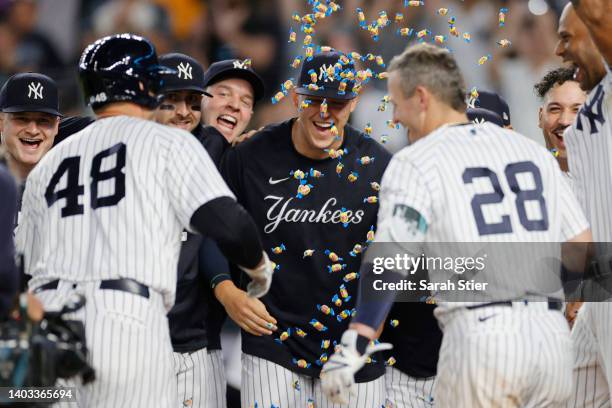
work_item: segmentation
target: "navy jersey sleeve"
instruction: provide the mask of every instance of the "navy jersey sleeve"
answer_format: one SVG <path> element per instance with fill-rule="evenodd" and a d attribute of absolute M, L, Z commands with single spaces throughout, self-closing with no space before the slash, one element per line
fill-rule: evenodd
<path fill-rule="evenodd" d="M 17 188 L 9 172 L 4 167 L 0 166 L 0 196 L 3 197 L 0 203 L 0 317 L 4 317 L 8 311 L 18 288 L 18 273 L 15 264 L 13 234 L 17 204 Z"/>
<path fill-rule="evenodd" d="M 213 290 L 216 285 L 225 280 L 231 279 L 230 275 L 229 264 L 227 260 L 223 255 L 216 243 L 211 239 L 205 237 L 199 249 L 199 270 L 202 275 L 205 276 L 210 285 Z"/>
<path fill-rule="evenodd" d="M 198 136 L 197 136 L 209 154 L 215 165 L 219 168 L 223 157 L 230 148 L 231 146 L 222 134 L 215 128 L 211 126 L 206 126 L 201 128 Z"/>
<path fill-rule="evenodd" d="M 243 183 L 242 182 L 242 175 L 244 170 L 242 167 L 243 164 L 240 155 L 240 149 L 236 148 L 232 148 L 227 150 L 226 154 L 222 158 L 220 171 L 227 184 L 235 195 L 238 202 L 241 202 L 242 190 Z"/>

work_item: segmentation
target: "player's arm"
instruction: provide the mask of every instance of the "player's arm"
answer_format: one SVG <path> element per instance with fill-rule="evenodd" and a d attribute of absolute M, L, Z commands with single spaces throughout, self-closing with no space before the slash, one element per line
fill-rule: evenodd
<path fill-rule="evenodd" d="M 347 404 L 350 393 L 354 392 L 354 374 L 363 367 L 368 356 L 375 352 L 390 349 L 391 345 L 386 343 L 372 344 L 371 340 L 375 339 L 379 328 L 384 321 L 395 300 L 396 292 L 389 290 L 378 291 L 373 284 L 375 280 L 390 282 L 403 275 L 403 271 L 389 270 L 385 262 L 380 263 L 380 259 L 395 258 L 395 254 L 409 253 L 417 257 L 421 250 L 415 251 L 424 240 L 432 202 L 428 191 L 419 172 L 403 158 L 396 156 L 392 160 L 383 177 L 380 194 L 378 218 L 378 227 L 375 241 L 364 254 L 364 258 L 360 271 L 360 285 L 355 317 L 351 321 L 349 328 L 342 336 L 340 351 L 332 355 L 322 369 L 321 376 L 323 392 L 335 403 Z M 386 267 L 381 271 L 377 266 L 383 265 Z"/>
<path fill-rule="evenodd" d="M 258 299 L 247 295 L 245 291 L 237 287 L 231 279 L 229 264 L 215 242 L 211 239 L 205 238 L 199 250 L 199 261 L 200 271 L 208 280 L 215 296 L 224 307 L 231 319 L 244 330 L 253 335 L 271 335 L 276 328 L 276 320 L 270 316 L 263 303 Z"/>
<path fill-rule="evenodd" d="M 612 2 L 609 0 L 571 0 L 577 14 L 586 25 L 594 42 L 606 61 L 608 65 L 612 65 L 612 37 L 610 34 L 610 27 L 612 27 Z"/>
<path fill-rule="evenodd" d="M 198 232 L 215 240 L 227 259 L 237 264 L 251 277 L 252 281 L 247 288 L 250 295 L 257 297 L 263 296 L 268 290 L 271 283 L 272 269 L 269 259 L 263 250 L 256 226 L 251 217 L 241 205 L 237 203 L 234 196 L 225 183 L 207 152 L 195 138 L 186 136 L 184 131 L 172 129 L 167 131 L 178 133 L 172 139 L 166 165 L 165 180 L 169 196 L 176 215 L 186 229 Z"/>
<path fill-rule="evenodd" d="M 0 196 L 3 197 L 0 203 L 0 283 L 0 319 L 4 317 L 10 308 L 18 287 L 18 273 L 15 266 L 13 234 L 14 225 L 17 206 L 17 188 L 9 173 L 4 168 L 0 168 Z"/>
<path fill-rule="evenodd" d="M 563 176 L 558 175 L 561 219 L 561 231 L 563 242 L 561 247 L 561 251 L 563 268 L 563 274 L 562 278 L 565 284 L 565 288 L 569 290 L 568 282 L 575 281 L 579 281 L 585 278 L 584 273 L 587 269 L 594 253 L 592 243 L 592 236 L 590 228 L 582 209 L 570 187 Z"/>
<path fill-rule="evenodd" d="M 416 256 L 422 253 L 421 246 L 427 232 L 429 215 L 432 201 L 429 190 L 423 181 L 423 177 L 412 164 L 393 159 L 383 178 L 379 200 L 378 227 L 374 244 L 366 251 L 360 271 L 359 292 L 356 315 L 351 322 L 351 328 L 357 330 L 359 334 L 373 340 L 394 302 L 397 292 L 389 290 L 375 291 L 375 280 L 386 282 L 397 282 L 406 277 L 406 271 L 386 269 L 381 274 L 374 274 L 374 271 L 380 272 L 380 268 L 386 258 L 392 258 L 407 253 Z M 411 280 L 418 275 L 412 275 Z"/>

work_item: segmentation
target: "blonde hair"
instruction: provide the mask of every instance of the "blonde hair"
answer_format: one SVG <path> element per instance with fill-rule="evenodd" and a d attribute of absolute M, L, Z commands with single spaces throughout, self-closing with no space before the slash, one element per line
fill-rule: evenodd
<path fill-rule="evenodd" d="M 396 71 L 400 74 L 402 93 L 407 97 L 412 96 L 417 86 L 424 86 L 441 101 L 446 103 L 454 109 L 463 112 L 467 109 L 465 99 L 466 89 L 463 77 L 454 57 L 448 50 L 430 44 L 422 43 L 409 47 L 401 54 L 392 59 L 388 71 Z"/>

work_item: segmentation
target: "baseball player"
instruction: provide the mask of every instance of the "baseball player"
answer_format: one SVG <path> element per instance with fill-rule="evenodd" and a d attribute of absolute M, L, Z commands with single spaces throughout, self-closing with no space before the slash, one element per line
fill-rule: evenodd
<path fill-rule="evenodd" d="M 23 198 L 23 221 L 17 230 L 17 246 L 25 256 L 25 270 L 31 275 L 30 288 L 38 293 L 47 311 L 55 309 L 75 292 L 84 293 L 88 304 L 75 316 L 84 322 L 91 362 L 98 378 L 90 385 L 79 388 L 78 405 L 92 407 L 133 406 L 169 407 L 177 403 L 171 347 L 166 314 L 174 303 L 178 260 L 182 230 L 198 231 L 215 239 L 227 257 L 243 267 L 253 279 L 249 292 L 256 297 L 265 294 L 270 284 L 272 271 L 251 219 L 235 201 L 200 143 L 186 132 L 149 121 L 160 101 L 158 94 L 164 76 L 175 72 L 158 64 L 154 47 L 147 39 L 130 34 L 119 34 L 100 39 L 86 48 L 78 65 L 86 101 L 97 115 L 97 120 L 50 151 L 29 176 Z"/>
<path fill-rule="evenodd" d="M 207 351 L 207 327 L 206 322 L 209 311 L 208 305 L 210 301 L 205 295 L 208 285 L 205 274 L 200 272 L 199 250 L 205 237 L 185 231 L 179 257 L 176 300 L 174 306 L 168 315 L 174 360 L 174 365 L 179 406 L 204 407 L 223 407 L 225 397 L 217 401 L 218 396 L 214 389 L 207 389 L 216 384 L 215 377 Z M 200 135 L 201 105 L 203 96 L 211 97 L 204 89 L 204 70 L 200 63 L 188 55 L 177 53 L 170 53 L 159 57 L 159 64 L 175 69 L 176 74 L 166 76 L 160 92 L 164 98 L 155 111 L 155 122 L 184 130 L 198 136 Z M 212 241 L 209 245 L 216 245 Z"/>
<path fill-rule="evenodd" d="M 546 145 L 556 158 L 563 172 L 568 175 L 567 157 L 563 135 L 564 131 L 572 124 L 579 110 L 586 100 L 586 93 L 580 88 L 580 84 L 574 80 L 574 69 L 561 67 L 550 71 L 534 87 L 538 96 L 542 99 L 542 105 L 539 110 L 539 126 L 542 130 Z"/>
<path fill-rule="evenodd" d="M 223 307 L 215 300 L 212 292 L 208 289 L 209 283 L 214 287 L 229 277 L 229 267 L 213 240 L 186 232 L 180 252 L 176 304 L 169 314 L 169 319 L 174 355 L 179 401 L 181 405 L 221 408 L 226 406 L 226 387 L 220 338 L 221 327 L 225 319 Z M 176 69 L 177 75 L 167 76 L 161 91 L 164 99 L 156 111 L 156 121 L 171 126 L 182 128 L 190 132 L 201 141 L 215 164 L 218 164 L 224 151 L 230 146 L 224 136 L 213 126 L 202 127 L 200 123 L 203 94 L 207 99 L 213 96 L 204 89 L 219 80 L 231 81 L 235 78 L 248 78 L 251 82 L 246 81 L 246 90 L 250 103 L 247 114 L 240 124 L 240 133 L 244 130 L 252 113 L 252 105 L 255 100 L 253 89 L 263 88 L 263 83 L 252 69 L 244 67 L 236 73 L 232 60 L 212 64 L 205 76 L 202 66 L 193 58 L 183 54 L 173 53 L 160 56 L 160 64 Z M 232 295 L 232 301 L 237 302 L 239 297 L 248 303 L 260 301 L 241 290 L 235 289 L 241 293 Z M 225 98 L 228 102 L 234 99 Z"/>
<path fill-rule="evenodd" d="M 270 293 L 261 300 L 270 315 L 275 318 L 277 331 L 263 318 L 253 316 L 252 330 L 269 330 L 269 334 L 254 335 L 244 329 L 242 336 L 242 374 L 241 397 L 243 407 L 259 406 L 302 407 L 310 403 L 319 408 L 333 405 L 322 394 L 319 377 L 320 368 L 332 351 L 352 312 L 358 279 L 357 270 L 362 250 L 373 237 L 377 206 L 377 186 L 390 156 L 377 142 L 346 124 L 357 102 L 354 79 L 359 75 L 349 57 L 334 51 L 317 53 L 303 63 L 295 89 L 288 83 L 284 88 L 298 110 L 297 118 L 268 126 L 248 140 L 229 150 L 222 163 L 223 173 L 238 199 L 253 216 L 262 234 L 265 247 L 272 251 L 271 257 L 278 269 Z M 359 393 L 348 402 L 350 407 L 380 407 L 385 401 L 382 357 L 364 367 L 357 377 Z"/>
<path fill-rule="evenodd" d="M 586 100 L 586 93 L 580 88 L 580 84 L 574 79 L 575 69 L 567 68 L 557 68 L 547 73 L 539 83 L 535 85 L 536 92 L 543 102 L 539 112 L 539 125 L 542 130 L 546 143 L 547 148 L 554 154 L 571 187 L 574 181 L 568 170 L 566 149 L 563 137 L 564 132 L 574 121 L 578 112 Z M 597 360 L 597 353 L 592 343 L 590 348 L 585 348 L 585 335 L 588 339 L 588 331 L 582 318 L 578 324 L 574 325 L 579 309 L 583 305 L 581 301 L 567 302 L 565 309 L 566 317 L 572 328 L 571 335 L 575 358 L 573 391 L 566 407 L 610 407 L 610 398 L 605 376 Z M 582 27 L 585 32 L 587 27 Z"/>
<path fill-rule="evenodd" d="M 422 243 L 443 242 L 539 242 L 589 241 L 591 237 L 587 222 L 552 156 L 542 147 L 510 130 L 490 124 L 475 125 L 466 120 L 463 79 L 454 59 L 448 51 L 428 44 L 419 44 L 409 48 L 390 62 L 388 82 L 390 100 L 394 107 L 394 120 L 407 128 L 411 144 L 393 158 L 382 180 L 376 242 L 396 243 L 411 256 L 422 255 L 414 252 Z M 519 286 L 513 294 L 504 285 L 504 276 L 489 280 L 487 294 L 500 293 L 510 296 L 492 301 L 454 302 L 438 300 L 435 314 L 444 332 L 434 390 L 434 404 L 440 407 L 557 406 L 569 398 L 572 368 L 569 330 L 561 312 L 561 300 L 543 298 L 541 302 L 525 300 L 529 293 Z M 349 330 L 343 334 L 341 351 L 330 357 L 321 374 L 324 392 L 336 403 L 346 401 L 353 388 L 353 374 L 373 351 L 386 346 L 369 344 L 388 311 L 395 292 L 385 291 L 387 299 L 374 309 L 361 299 Z M 522 207 L 526 203 L 514 199 L 514 195 L 524 196 L 525 191 L 540 192 L 542 199 L 529 194 L 540 206 L 539 211 Z M 372 273 L 373 259 L 369 249 L 360 273 Z M 447 272 L 440 270 L 438 277 L 429 269 L 430 280 L 443 279 Z M 536 345 L 546 344 L 546 353 Z"/>
<path fill-rule="evenodd" d="M 34 167 L 49 150 L 58 131 L 58 125 L 60 116 L 57 86 L 53 80 L 46 75 L 35 73 L 21 73 L 14 75 L 7 80 L 0 91 L 0 128 L 1 142 L 5 149 L 6 164 L 20 185 L 23 184 L 27 176 Z"/>
<path fill-rule="evenodd" d="M 253 114 L 254 104 L 263 97 L 264 91 L 263 81 L 250 65 L 241 60 L 223 60 L 211 64 L 204 76 L 204 86 L 213 97 L 203 99 L 201 141 L 215 163 L 219 166 L 221 159 L 231 145 L 245 130 Z M 247 295 L 245 291 L 237 287 L 230 278 L 227 261 L 216 253 L 214 245 L 209 239 L 202 244 L 200 251 L 200 262 L 206 262 L 208 266 L 210 287 L 215 295 L 210 297 L 209 308 L 206 321 L 208 344 L 207 348 L 209 365 L 212 369 L 208 379 L 209 394 L 219 397 L 215 407 L 223 408 L 226 404 L 225 397 L 227 388 L 221 344 L 221 328 L 225 320 L 226 312 L 239 326 L 248 332 L 254 318 L 259 317 L 265 321 L 265 334 L 272 333 L 268 325 L 275 325 L 276 321 L 268 314 L 262 302 L 258 299 Z M 258 325 L 252 333 L 257 334 Z M 235 123 L 230 124 L 233 119 Z"/>
<path fill-rule="evenodd" d="M 612 182 L 609 167 L 612 150 L 609 139 L 612 135 L 611 115 L 612 107 L 610 100 L 612 81 L 610 66 L 612 59 L 612 43 L 608 34 L 611 21 L 610 1 L 575 0 L 566 6 L 560 18 L 558 33 L 560 39 L 554 52 L 576 67 L 575 79 L 579 82 L 582 89 L 589 93 L 573 124 L 565 132 L 564 139 L 567 149 L 568 167 L 573 179 L 573 189 L 592 226 L 594 241 L 605 243 L 612 242 L 612 234 L 609 193 Z M 574 406 L 606 406 L 612 377 L 612 355 L 610 318 L 612 313 L 609 301 L 597 302 L 586 302 L 580 309 L 575 321 L 573 331 L 581 334 L 574 336 L 575 361 L 575 381 L 578 392 Z M 600 264 L 604 266 L 610 253 L 604 248 L 599 254 Z M 602 379 L 600 368 L 604 371 L 607 384 Z M 610 292 L 609 285 L 603 289 Z"/>

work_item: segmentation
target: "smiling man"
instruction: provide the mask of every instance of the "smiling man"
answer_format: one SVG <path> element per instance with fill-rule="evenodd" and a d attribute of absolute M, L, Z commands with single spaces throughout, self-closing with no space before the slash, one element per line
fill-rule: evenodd
<path fill-rule="evenodd" d="M 347 122 L 357 102 L 353 79 L 360 77 L 349 57 L 336 52 L 323 52 L 304 62 L 295 88 L 290 96 L 298 112 L 296 118 L 268 126 L 248 140 L 229 150 L 222 162 L 223 173 L 238 199 L 255 219 L 266 246 L 271 249 L 278 269 L 269 295 L 260 300 L 276 322 L 266 334 L 266 320 L 254 315 L 250 324 L 257 330 L 242 330 L 242 406 L 304 407 L 311 401 L 318 407 L 331 405 L 323 395 L 319 378 L 320 368 L 347 326 L 348 317 L 354 307 L 358 278 L 357 273 L 361 250 L 372 237 L 377 213 L 377 188 L 390 157 L 389 153 L 373 139 L 351 127 Z M 359 395 L 350 400 L 349 408 L 381 407 L 385 401 L 384 366 L 379 358 L 357 374 Z"/>
<path fill-rule="evenodd" d="M 535 87 L 536 92 L 543 102 L 539 110 L 539 126 L 542 130 L 547 147 L 556 156 L 562 171 L 568 173 L 567 156 L 563 135 L 564 131 L 573 123 L 579 110 L 586 100 L 586 93 L 580 88 L 580 84 L 574 79 L 575 70 L 568 68 L 557 68 L 547 73 Z"/>
<path fill-rule="evenodd" d="M 203 125 L 213 126 L 223 135 L 229 144 L 244 132 L 253 114 L 254 103 L 261 98 L 264 92 L 263 82 L 257 73 L 251 68 L 249 60 L 224 60 L 213 63 L 206 72 L 204 82 L 207 91 L 214 96 L 203 101 Z"/>
<path fill-rule="evenodd" d="M 4 146 L 6 161 L 9 169 L 20 184 L 24 182 L 30 172 L 52 146 L 57 133 L 60 114 L 57 87 L 52 79 L 44 75 L 36 73 L 19 73 L 9 78 L 0 91 L 0 127 L 1 141 Z"/>
<path fill-rule="evenodd" d="M 172 53 L 159 56 L 160 64 L 176 69 L 177 74 L 169 76 L 165 81 L 162 89 L 163 101 L 154 113 L 156 122 L 182 129 L 191 132 L 200 124 L 202 99 L 204 95 L 211 97 L 203 88 L 204 72 L 200 63 L 188 55 L 177 53 Z"/>

